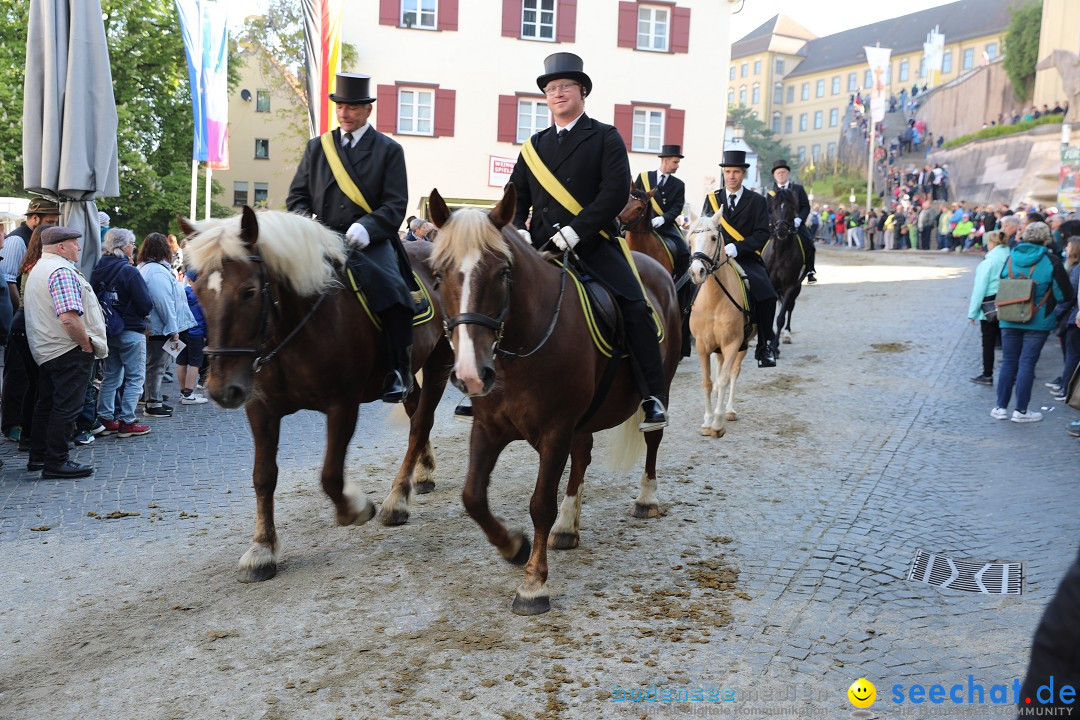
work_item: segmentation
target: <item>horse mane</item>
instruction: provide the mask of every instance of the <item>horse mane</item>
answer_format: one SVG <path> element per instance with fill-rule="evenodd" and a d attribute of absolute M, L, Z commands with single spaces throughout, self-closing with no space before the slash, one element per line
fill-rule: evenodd
<path fill-rule="evenodd" d="M 498 253 L 509 259 L 513 258 L 511 247 L 500 231 L 491 221 L 488 212 L 474 208 L 460 208 L 452 213 L 450 219 L 439 228 L 438 237 L 431 260 L 433 267 L 442 269 L 461 267 L 468 259 L 474 261 L 488 253 Z"/>
<path fill-rule="evenodd" d="M 343 264 L 347 254 L 343 238 L 316 221 L 300 215 L 283 211 L 261 210 L 256 213 L 258 224 L 258 237 L 255 246 L 262 257 L 270 274 L 283 281 L 301 296 L 312 296 L 321 293 L 336 282 L 335 265 Z M 241 239 L 241 216 L 237 216 L 194 223 L 196 234 L 191 237 L 186 248 L 187 257 L 200 275 L 220 269 L 225 261 L 249 262 L 251 251 Z"/>

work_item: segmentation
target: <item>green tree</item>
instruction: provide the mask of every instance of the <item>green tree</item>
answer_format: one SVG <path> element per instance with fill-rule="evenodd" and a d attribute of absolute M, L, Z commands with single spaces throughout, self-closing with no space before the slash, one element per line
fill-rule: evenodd
<path fill-rule="evenodd" d="M 758 156 L 758 166 L 764 183 L 767 176 L 767 168 L 771 168 L 773 162 L 779 159 L 790 159 L 791 151 L 787 146 L 777 139 L 775 135 L 753 112 L 750 108 L 741 105 L 728 109 L 728 115 L 730 121 L 742 128 L 744 140 Z"/>
<path fill-rule="evenodd" d="M 22 185 L 22 127 L 23 83 L 26 50 L 25 31 L 28 21 L 29 0 L 9 0 L 0 5 L 0 196 L 20 196 L 24 193 Z"/>
<path fill-rule="evenodd" d="M 1042 0 L 1033 0 L 1025 4 L 1010 9 L 1010 22 L 1006 33 L 1004 65 L 1013 86 L 1015 96 L 1021 102 L 1026 102 L 1031 96 L 1033 90 L 1039 46 L 1042 10 Z"/>

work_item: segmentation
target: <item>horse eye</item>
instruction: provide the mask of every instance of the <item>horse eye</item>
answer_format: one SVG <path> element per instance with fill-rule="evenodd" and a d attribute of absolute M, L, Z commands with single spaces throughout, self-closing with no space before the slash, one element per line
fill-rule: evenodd
<path fill-rule="evenodd" d="M 245 288 L 242 294 L 242 300 L 247 301 L 253 299 L 257 293 L 256 289 L 252 287 L 247 287 L 249 288 Z"/>

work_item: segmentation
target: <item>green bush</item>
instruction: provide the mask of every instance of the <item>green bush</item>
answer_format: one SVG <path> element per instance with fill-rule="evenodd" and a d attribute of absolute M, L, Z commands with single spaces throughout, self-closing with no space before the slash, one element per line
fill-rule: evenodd
<path fill-rule="evenodd" d="M 999 125 L 982 129 L 975 133 L 966 135 L 944 142 L 943 147 L 948 148 L 957 146 L 972 140 L 998 137 L 1023 132 L 1039 125 L 1060 124 L 1063 120 L 1065 114 L 1047 115 L 1031 121 L 1022 121 L 1014 125 Z"/>

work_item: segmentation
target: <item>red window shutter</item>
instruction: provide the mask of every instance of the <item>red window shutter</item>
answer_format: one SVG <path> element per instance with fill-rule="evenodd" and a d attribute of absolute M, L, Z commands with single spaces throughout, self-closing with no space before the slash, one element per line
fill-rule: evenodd
<path fill-rule="evenodd" d="M 614 112 L 614 126 L 622 137 L 628 151 L 630 150 L 632 142 L 633 122 L 633 106 L 616 104 Z"/>
<path fill-rule="evenodd" d="M 517 132 L 517 106 L 518 102 L 516 96 L 499 95 L 498 118 L 498 134 L 497 138 L 499 142 L 508 142 L 512 143 L 516 142 Z"/>
<path fill-rule="evenodd" d="M 575 42 L 576 30 L 576 18 L 577 0 L 558 0 L 556 38 L 557 42 L 567 42 L 571 43 Z"/>
<path fill-rule="evenodd" d="M 400 15 L 401 5 L 400 0 L 380 0 L 380 24 L 385 25 L 400 26 Z"/>
<path fill-rule="evenodd" d="M 446 89 L 437 89 L 435 95 L 434 122 L 434 137 L 454 137 L 455 108 L 456 104 L 456 90 Z"/>
<path fill-rule="evenodd" d="M 397 129 L 397 88 L 393 85 L 378 85 L 376 98 L 377 102 L 377 111 L 376 128 L 379 132 L 388 133 L 395 133 Z"/>
<path fill-rule="evenodd" d="M 666 111 L 664 144 L 669 144 L 682 145 L 684 132 L 685 118 L 685 110 L 669 109 Z"/>
<path fill-rule="evenodd" d="M 502 32 L 502 36 L 509 37 L 520 38 L 522 22 L 522 4 L 521 0 L 503 0 Z"/>
<path fill-rule="evenodd" d="M 438 29 L 445 31 L 458 31 L 458 12 L 459 0 L 441 0 L 438 5 Z"/>
<path fill-rule="evenodd" d="M 618 47 L 636 48 L 637 38 L 637 16 L 638 8 L 636 2 L 619 2 L 619 8 L 618 31 Z"/>
<path fill-rule="evenodd" d="M 671 36 L 670 46 L 673 53 L 687 53 L 689 50 L 689 41 L 691 8 L 674 7 L 673 12 L 672 21 L 670 30 Z"/>

